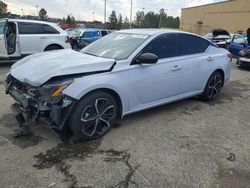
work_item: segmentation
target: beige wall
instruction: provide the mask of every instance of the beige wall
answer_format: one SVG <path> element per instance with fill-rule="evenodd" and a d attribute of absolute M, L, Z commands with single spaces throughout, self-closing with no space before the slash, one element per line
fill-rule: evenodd
<path fill-rule="evenodd" d="M 240 31 L 246 32 L 246 31 L 250 26 L 250 0 L 233 0 L 221 3 L 218 3 L 202 6 L 183 9 L 182 8 L 181 23 L 180 29 L 183 30 L 200 34 L 204 34 L 214 29 L 221 28 L 225 29 L 232 33 L 236 33 Z"/>

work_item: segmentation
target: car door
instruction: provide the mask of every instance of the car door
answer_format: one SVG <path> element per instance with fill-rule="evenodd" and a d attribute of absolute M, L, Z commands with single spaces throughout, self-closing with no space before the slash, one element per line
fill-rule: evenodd
<path fill-rule="evenodd" d="M 229 49 L 230 53 L 231 53 L 236 57 L 240 56 L 239 55 L 239 52 L 243 49 L 247 47 L 247 42 L 244 37 L 239 35 L 235 35 L 232 40 L 231 44 L 229 45 Z"/>
<path fill-rule="evenodd" d="M 8 57 L 7 51 L 6 36 L 6 27 L 7 21 L 6 19 L 2 19 L 1 21 L 0 19 L 0 59 L 1 57 L 5 58 L 3 57 Z"/>
<path fill-rule="evenodd" d="M 213 54 L 205 53 L 210 45 L 208 41 L 200 37 L 190 34 L 179 33 L 177 36 L 178 43 L 180 50 L 182 65 L 183 75 L 183 79 L 180 93 L 187 96 L 202 91 L 204 87 L 204 85 L 207 81 L 209 72 L 208 65 L 207 63 L 212 62 L 215 58 Z"/>
<path fill-rule="evenodd" d="M 27 55 L 43 51 L 41 43 L 45 40 L 46 40 L 46 37 L 42 36 L 41 32 L 41 28 L 39 24 L 35 23 L 27 22 L 18 22 L 19 35 L 20 47 L 22 56 L 23 55 Z"/>
<path fill-rule="evenodd" d="M 161 103 L 160 100 L 165 100 L 170 97 L 173 97 L 179 94 L 180 90 L 182 75 L 182 62 L 178 58 L 178 53 L 177 45 L 176 34 L 164 34 L 154 39 L 143 49 L 141 53 L 152 53 L 158 56 L 159 60 L 156 64 L 139 64 L 131 65 L 131 70 L 129 71 L 129 75 L 131 90 L 132 93 L 130 103 L 133 104 L 132 109 L 134 108 L 134 110 L 138 109 L 156 102 Z"/>

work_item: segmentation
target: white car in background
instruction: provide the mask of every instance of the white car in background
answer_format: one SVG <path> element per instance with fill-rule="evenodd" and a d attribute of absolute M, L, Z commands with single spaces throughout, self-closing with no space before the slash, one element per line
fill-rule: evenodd
<path fill-rule="evenodd" d="M 40 52 L 48 51 L 52 50 L 65 49 L 71 48 L 69 39 L 68 34 L 56 25 L 57 24 L 47 22 L 30 20 L 14 19 L 0 19 L 0 61 L 14 61 L 28 55 Z"/>
<path fill-rule="evenodd" d="M 36 54 L 23 59 L 13 65 L 6 78 L 6 93 L 11 95 L 17 101 L 12 107 L 20 124 L 26 124 L 22 114 L 26 114 L 27 121 L 41 119 L 46 120 L 51 128 L 61 135 L 67 132 L 73 133 L 75 139 L 95 139 L 102 136 L 108 132 L 117 119 L 132 113 L 198 95 L 203 100 L 212 101 L 218 96 L 224 84 L 230 77 L 232 55 L 226 50 L 215 45 L 211 42 L 194 34 L 171 30 L 155 30 L 139 29 L 137 30 L 124 30 L 110 34 L 92 43 L 81 51 L 65 50 Z"/>

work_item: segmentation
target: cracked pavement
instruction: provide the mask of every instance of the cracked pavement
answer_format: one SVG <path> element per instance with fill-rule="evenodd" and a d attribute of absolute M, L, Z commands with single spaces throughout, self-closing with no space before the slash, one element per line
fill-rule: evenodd
<path fill-rule="evenodd" d="M 5 73 L 9 70 L 9 66 L 0 65 L 0 170 L 0 187 L 26 188 L 41 187 L 75 188 L 86 187 L 151 187 L 190 188 L 250 188 L 250 76 L 250 71 L 237 69 L 234 65 L 231 82 L 226 84 L 219 98 L 215 102 L 205 103 L 194 98 L 181 101 L 131 115 L 122 120 L 107 134 L 101 139 L 89 142 L 80 142 L 73 144 L 62 143 L 54 133 L 45 127 L 34 124 L 32 128 L 32 135 L 26 138 L 16 139 L 12 138 L 12 134 L 16 130 L 18 125 L 11 112 L 10 107 L 12 99 L 4 94 L 4 87 L 3 82 Z M 231 153 L 235 155 L 234 161 L 227 160 Z"/>

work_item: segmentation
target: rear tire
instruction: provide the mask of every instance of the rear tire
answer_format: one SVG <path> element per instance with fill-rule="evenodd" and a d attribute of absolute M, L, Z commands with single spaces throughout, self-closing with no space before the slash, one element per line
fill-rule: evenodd
<path fill-rule="evenodd" d="M 81 99 L 73 111 L 71 116 L 68 122 L 69 127 L 73 133 L 73 141 L 80 140 L 91 140 L 96 139 L 105 135 L 111 128 L 115 122 L 117 118 L 117 104 L 113 96 L 108 93 L 101 91 L 96 91 L 98 92 L 91 93 Z"/>
<path fill-rule="evenodd" d="M 201 99 L 207 101 L 211 101 L 215 100 L 218 96 L 224 83 L 223 75 L 218 71 L 215 71 L 210 77 L 207 83 L 204 91 L 200 96 Z"/>

